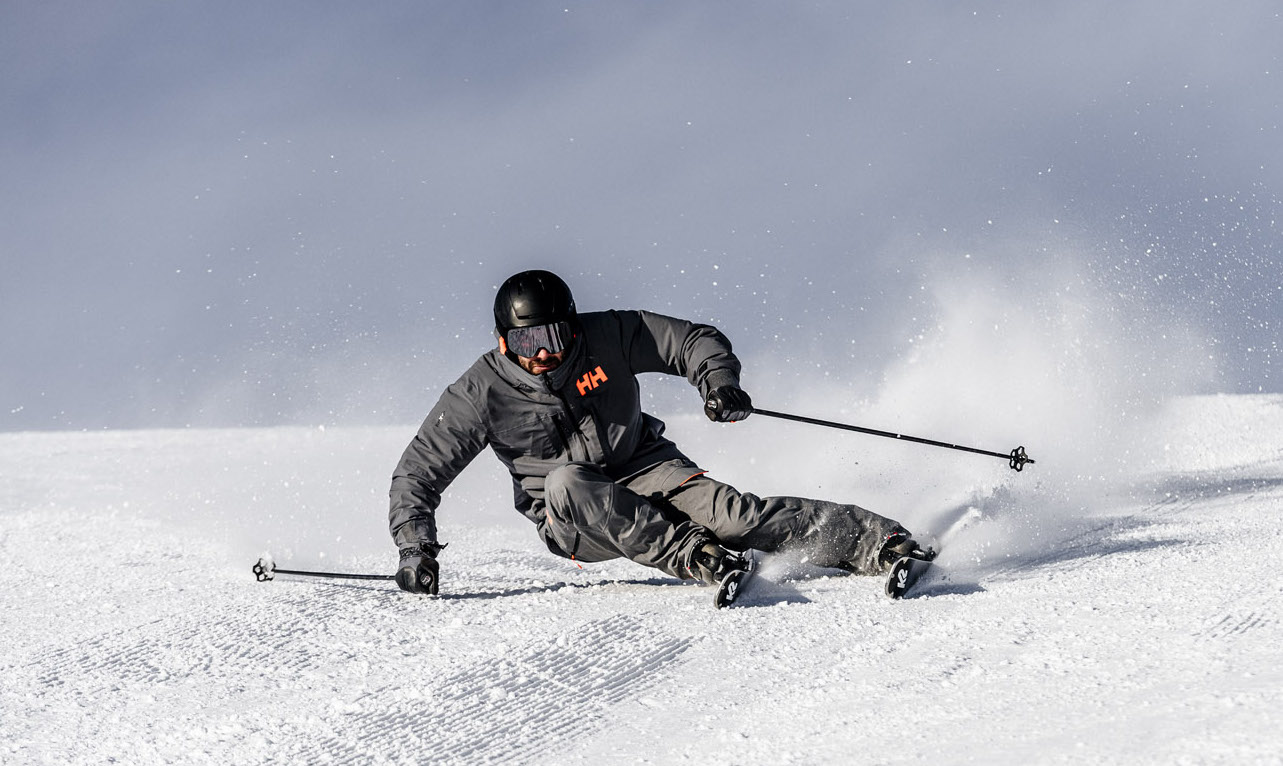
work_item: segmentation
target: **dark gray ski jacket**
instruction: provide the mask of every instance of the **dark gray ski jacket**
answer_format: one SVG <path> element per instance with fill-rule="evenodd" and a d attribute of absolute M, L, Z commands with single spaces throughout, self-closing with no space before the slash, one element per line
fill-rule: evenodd
<path fill-rule="evenodd" d="M 612 311 L 580 314 L 582 332 L 560 368 L 535 377 L 495 349 L 481 356 L 456 382 L 448 386 L 401 457 L 390 484 L 390 531 L 398 547 L 421 542 L 437 543 L 435 513 L 445 488 L 488 445 L 513 476 L 515 508 L 537 525 L 544 540 L 544 480 L 551 471 L 569 462 L 595 462 L 612 478 L 623 479 L 667 460 L 684 457 L 672 442 L 663 437 L 664 423 L 641 411 L 637 373 L 656 372 L 685 376 L 705 396 L 721 385 L 739 385 L 740 365 L 727 338 L 715 328 L 643 311 Z"/>

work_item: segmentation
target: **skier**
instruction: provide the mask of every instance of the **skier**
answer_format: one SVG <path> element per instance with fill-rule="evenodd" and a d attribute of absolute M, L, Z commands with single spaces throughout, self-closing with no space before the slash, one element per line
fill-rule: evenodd
<path fill-rule="evenodd" d="M 644 311 L 609 311 L 578 314 L 569 286 L 552 272 L 537 270 L 515 274 L 500 286 L 493 305 L 497 348 L 481 356 L 454 384 L 448 386 L 401 457 L 390 484 L 390 531 L 399 549 L 398 585 L 408 592 L 438 594 L 440 544 L 434 515 L 446 486 L 488 445 L 512 475 L 516 509 L 532 521 L 550 552 L 583 563 L 624 557 L 679 578 L 720 586 L 718 606 L 728 582 L 738 583 L 749 568 L 745 550 L 797 552 L 819 566 L 841 568 L 857 574 L 882 574 L 899 557 L 918 549 L 908 532 L 895 522 L 857 506 L 793 497 L 757 497 L 715 480 L 663 436 L 664 423 L 641 411 L 637 373 L 658 372 L 685 376 L 702 394 L 707 417 L 716 422 L 742 421 L 752 413 L 751 397 L 740 387 L 740 365 L 727 338 L 715 328 Z"/>

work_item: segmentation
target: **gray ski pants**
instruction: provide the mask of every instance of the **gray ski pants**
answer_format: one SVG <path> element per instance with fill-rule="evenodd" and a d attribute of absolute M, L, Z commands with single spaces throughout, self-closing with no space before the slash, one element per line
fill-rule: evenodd
<path fill-rule="evenodd" d="M 795 497 L 759 497 L 714 480 L 688 460 L 670 460 L 622 480 L 613 480 L 593 463 L 570 463 L 552 471 L 545 482 L 545 521 L 539 528 L 551 547 L 579 561 L 592 562 L 623 557 L 681 578 L 693 577 L 688 568 L 693 551 L 711 538 L 735 550 L 783 551 L 798 554 L 817 566 L 841 567 L 859 574 L 876 574 L 882 569 L 876 560 L 879 545 L 891 533 L 905 531 L 895 522 L 857 506 Z"/>

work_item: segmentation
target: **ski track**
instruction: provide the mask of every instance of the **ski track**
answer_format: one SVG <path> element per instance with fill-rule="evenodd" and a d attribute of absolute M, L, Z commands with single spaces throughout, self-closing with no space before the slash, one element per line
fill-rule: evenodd
<path fill-rule="evenodd" d="M 91 697 L 114 684 L 150 684 L 215 672 L 219 664 L 234 667 L 256 666 L 295 671 L 314 666 L 322 660 L 303 639 L 308 633 L 301 621 L 274 630 L 270 639 L 266 641 L 250 614 L 249 619 L 228 621 L 221 618 L 194 622 L 184 615 L 164 618 L 138 628 L 101 635 L 37 658 L 31 663 L 39 683 L 47 687 L 69 686 L 75 693 Z M 323 620 L 343 607 L 345 599 L 335 599 L 304 612 L 309 620 Z M 288 607 L 298 604 L 287 597 L 281 606 Z M 181 653 L 170 651 L 173 647 L 184 647 Z"/>
<path fill-rule="evenodd" d="M 637 616 L 620 615 L 579 626 L 571 633 L 538 643 L 517 656 L 484 659 L 442 679 L 425 682 L 434 690 L 431 696 L 388 704 L 398 696 L 395 690 L 382 689 L 357 701 L 354 706 L 365 710 L 334 721 L 334 734 L 315 750 L 303 750 L 303 762 L 350 762 L 364 757 L 375 745 L 383 748 L 382 755 L 434 763 L 486 764 L 527 762 L 532 752 L 543 752 L 554 742 L 563 744 L 592 732 L 608 719 L 612 706 L 652 687 L 664 674 L 674 672 L 676 663 L 691 644 L 691 640 L 663 635 Z M 387 731 L 399 732 L 407 744 L 388 752 L 385 742 Z"/>
<path fill-rule="evenodd" d="M 1265 631 L 1278 627 L 1283 610 L 1283 583 L 1275 581 L 1271 583 L 1254 583 L 1250 586 L 1235 589 L 1236 596 L 1230 598 L 1224 609 L 1209 617 L 1195 637 L 1211 643 L 1232 641 L 1241 638 L 1246 638 L 1249 632 Z M 1244 585 L 1243 581 L 1236 581 L 1234 585 Z M 1253 578 L 1243 578 L 1250 582 Z"/>

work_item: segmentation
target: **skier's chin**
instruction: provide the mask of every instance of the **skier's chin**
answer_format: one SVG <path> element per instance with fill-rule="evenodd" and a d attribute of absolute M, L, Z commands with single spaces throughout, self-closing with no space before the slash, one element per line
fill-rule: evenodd
<path fill-rule="evenodd" d="M 558 368 L 561 364 L 561 360 L 554 357 L 543 361 L 530 360 L 526 367 L 531 374 L 538 375 L 550 372 Z"/>

